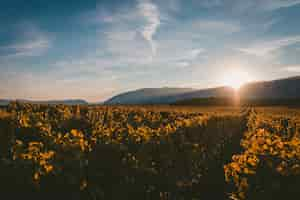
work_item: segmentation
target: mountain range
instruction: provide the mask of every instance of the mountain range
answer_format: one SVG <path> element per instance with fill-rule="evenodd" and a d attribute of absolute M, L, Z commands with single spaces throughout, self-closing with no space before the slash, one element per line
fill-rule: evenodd
<path fill-rule="evenodd" d="M 252 82 L 244 85 L 237 91 L 230 87 L 219 87 L 203 89 L 183 88 L 166 87 L 158 88 L 144 88 L 119 94 L 102 103 L 108 105 L 130 105 L 153 104 L 171 104 L 192 99 L 219 98 L 231 98 L 238 94 L 240 98 L 249 99 L 257 99 L 261 100 L 266 99 L 291 99 L 295 100 L 300 99 L 300 76 L 269 81 Z M 49 104 L 53 105 L 57 104 L 72 105 L 85 105 L 89 104 L 87 101 L 80 99 L 52 100 L 38 101 L 22 99 L 17 99 L 17 101 L 22 102 L 36 104 Z M 0 99 L 0 106 L 6 105 L 15 100 L 7 99 Z"/>
<path fill-rule="evenodd" d="M 244 85 L 237 91 L 230 87 L 220 87 L 205 89 L 177 88 L 170 88 L 166 87 L 162 88 L 146 88 L 128 92 L 117 95 L 108 100 L 103 103 L 110 105 L 121 104 L 168 104 L 189 99 L 204 98 L 216 97 L 217 98 L 227 98 L 234 97 L 237 93 L 241 98 L 248 99 L 296 99 L 300 98 L 300 76 L 296 76 L 298 77 L 294 77 L 276 80 L 268 81 L 252 82 Z"/>
<path fill-rule="evenodd" d="M 44 104 L 55 105 L 59 104 L 70 105 L 87 105 L 88 103 L 87 101 L 79 99 L 75 99 L 57 100 L 52 100 L 38 101 L 22 99 L 18 99 L 14 100 L 10 99 L 0 99 L 0 106 L 4 106 L 9 104 L 12 101 L 16 101 L 24 103 L 39 104 Z"/>

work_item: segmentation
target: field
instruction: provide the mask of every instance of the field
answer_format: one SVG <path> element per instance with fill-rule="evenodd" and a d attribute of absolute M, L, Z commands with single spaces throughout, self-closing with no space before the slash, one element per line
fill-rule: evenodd
<path fill-rule="evenodd" d="M 300 109 L 281 107 L 243 107 L 141 106 L 53 106 L 13 103 L 0 109 L 0 195 L 6 199 L 49 199 L 134 200 L 190 200 L 213 199 L 297 199 L 300 195 Z"/>

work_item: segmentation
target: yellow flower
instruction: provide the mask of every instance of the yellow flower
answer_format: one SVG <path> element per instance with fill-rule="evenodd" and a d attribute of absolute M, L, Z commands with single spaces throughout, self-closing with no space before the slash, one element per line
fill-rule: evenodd
<path fill-rule="evenodd" d="M 46 165 L 44 166 L 46 173 L 52 172 L 51 171 L 53 170 L 53 166 L 51 165 Z"/>
<path fill-rule="evenodd" d="M 34 181 L 39 181 L 40 177 L 40 174 L 37 172 L 35 172 L 33 177 Z"/>
<path fill-rule="evenodd" d="M 82 182 L 81 180 L 80 189 L 81 190 L 87 189 L 85 188 L 89 185 L 88 184 L 87 180 L 83 180 Z"/>

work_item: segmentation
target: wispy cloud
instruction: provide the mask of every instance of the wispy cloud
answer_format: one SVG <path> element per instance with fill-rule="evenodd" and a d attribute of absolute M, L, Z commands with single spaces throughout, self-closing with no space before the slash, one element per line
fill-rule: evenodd
<path fill-rule="evenodd" d="M 31 24 L 21 24 L 20 27 L 20 33 L 14 33 L 18 36 L 18 40 L 9 45 L 0 47 L 1 52 L 4 52 L 5 57 L 9 57 L 36 56 L 42 55 L 44 53 L 49 49 L 51 45 L 51 41 L 49 39 L 46 35 L 46 34 L 39 30 L 35 25 Z"/>
<path fill-rule="evenodd" d="M 287 37 L 276 39 L 270 41 L 264 42 L 266 41 L 259 41 L 256 43 L 245 48 L 239 48 L 238 50 L 245 53 L 254 55 L 259 56 L 266 56 L 272 52 L 279 49 L 296 43 L 300 42 L 300 36 L 289 36 L 291 37 Z"/>
<path fill-rule="evenodd" d="M 211 20 L 198 20 L 193 22 L 193 28 L 197 30 L 202 32 L 219 33 L 231 33 L 238 32 L 241 30 L 241 26 L 237 23 L 225 21 Z"/>
<path fill-rule="evenodd" d="M 269 10 L 275 10 L 281 8 L 294 6 L 295 5 L 300 4 L 300 0 L 263 0 L 262 2 L 261 0 L 261 5 L 262 5 L 264 9 Z M 255 0 L 257 1 L 259 0 Z"/>
<path fill-rule="evenodd" d="M 154 37 L 161 23 L 161 18 L 158 6 L 151 0 L 138 0 L 136 5 L 133 7 L 121 7 L 115 12 L 110 12 L 100 7 L 96 9 L 98 13 L 94 17 L 94 21 L 98 22 L 100 26 L 105 24 L 105 30 L 101 29 L 99 32 L 99 39 L 105 44 L 105 48 L 115 59 L 131 61 L 135 59 L 138 61 L 142 57 L 145 62 L 151 61 L 157 52 L 157 46 Z"/>
<path fill-rule="evenodd" d="M 293 6 L 300 4 L 300 0 L 253 0 L 249 1 L 233 0 L 202 0 L 200 1 L 194 1 L 199 5 L 204 8 L 212 8 L 219 7 L 226 8 L 228 11 L 241 14 L 244 13 L 249 13 L 250 10 L 252 13 L 277 10 L 281 8 L 285 8 Z"/>
<path fill-rule="evenodd" d="M 203 7 L 208 8 L 210 8 L 222 5 L 224 3 L 223 0 L 201 0 L 203 1 L 199 1 L 198 4 Z"/>
<path fill-rule="evenodd" d="M 281 69 L 284 71 L 294 73 L 300 73 L 300 65 L 291 65 L 289 66 L 285 66 Z"/>
<path fill-rule="evenodd" d="M 92 18 L 88 21 L 91 21 L 95 23 L 99 23 L 116 24 L 126 24 L 134 22 L 140 18 L 141 17 L 135 8 L 119 8 L 117 12 L 108 11 L 100 6 L 99 8 L 96 8 L 96 13 L 93 13 L 90 17 Z"/>
<path fill-rule="evenodd" d="M 193 49 L 190 51 L 188 51 L 184 57 L 184 59 L 191 60 L 195 59 L 202 53 L 206 51 L 202 48 L 198 48 L 200 49 Z"/>
<path fill-rule="evenodd" d="M 207 7 L 207 8 L 219 6 L 230 6 L 236 9 L 239 8 L 241 9 L 254 8 L 266 10 L 275 10 L 281 8 L 288 7 L 296 5 L 300 3 L 300 0 L 253 0 L 245 2 L 246 1 L 234 0 L 202 0 L 204 1 L 199 1 L 199 5 L 203 7 Z"/>
<path fill-rule="evenodd" d="M 180 67 L 184 68 L 189 66 L 191 64 L 189 62 L 185 61 L 180 61 L 175 64 L 179 67 Z"/>
<path fill-rule="evenodd" d="M 180 66 L 187 66 L 192 62 L 198 58 L 199 56 L 205 52 L 205 49 L 201 48 L 197 48 L 199 49 L 186 49 L 178 52 L 176 56 L 172 56 L 172 54 L 166 55 L 160 60 L 161 62 L 172 63 L 176 63 Z"/>
<path fill-rule="evenodd" d="M 143 28 L 142 32 L 141 32 L 144 38 L 144 39 L 148 41 L 151 47 L 152 53 L 154 56 L 156 53 L 156 44 L 153 38 L 157 30 L 160 25 L 161 24 L 159 11 L 156 5 L 150 0 L 140 0 L 138 4 L 139 13 L 145 18 L 146 22 L 145 26 Z"/>
<path fill-rule="evenodd" d="M 13 54 L 10 56 L 36 56 L 40 55 L 46 51 L 50 46 L 50 41 L 46 38 L 42 38 L 36 38 L 32 40 L 18 43 L 9 46 L 6 48 L 13 50 Z"/>

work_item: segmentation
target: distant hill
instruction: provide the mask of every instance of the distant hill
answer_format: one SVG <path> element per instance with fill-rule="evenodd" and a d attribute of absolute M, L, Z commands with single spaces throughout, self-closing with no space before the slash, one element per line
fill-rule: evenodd
<path fill-rule="evenodd" d="M 9 104 L 10 100 L 6 99 L 0 99 L 0 106 L 4 106 Z"/>
<path fill-rule="evenodd" d="M 59 100 L 37 101 L 22 99 L 13 100 L 5 99 L 0 99 L 0 106 L 4 106 L 9 104 L 12 101 L 16 101 L 24 103 L 39 104 L 43 104 L 56 105 L 60 104 L 67 105 L 85 105 L 89 103 L 84 100 L 79 99 L 75 99 Z"/>
<path fill-rule="evenodd" d="M 103 103 L 108 105 L 119 104 L 172 104 L 177 102 L 181 102 L 186 100 L 197 99 L 208 99 L 201 102 L 206 102 L 212 98 L 219 98 L 224 99 L 233 98 L 236 93 L 233 88 L 227 87 L 218 87 L 216 88 L 202 89 L 200 90 L 188 88 L 146 88 L 120 94 L 111 98 Z M 268 101 L 272 99 L 293 99 L 293 101 L 298 101 L 295 99 L 300 99 L 300 77 L 295 77 L 270 81 L 255 82 L 244 85 L 246 86 L 241 87 L 238 93 L 240 98 L 247 99 L 267 99 Z M 220 102 L 220 100 L 212 100 L 215 102 Z"/>
<path fill-rule="evenodd" d="M 170 103 L 174 101 L 171 97 L 175 97 L 182 94 L 194 91 L 194 89 L 188 88 L 170 88 L 167 87 L 163 88 L 146 88 L 128 92 L 117 95 L 108 100 L 103 103 L 106 104 L 153 104 L 166 103 Z"/>
<path fill-rule="evenodd" d="M 270 81 L 260 82 L 250 83 L 240 88 L 239 93 L 239 94 L 242 98 L 255 99 L 293 99 L 300 98 L 300 76 L 289 78 Z"/>
<path fill-rule="evenodd" d="M 204 89 L 182 88 L 174 88 L 165 87 L 161 88 L 145 88 L 120 94 L 113 97 L 103 103 L 107 105 L 116 105 L 120 104 L 127 105 L 156 104 L 210 104 L 230 104 L 230 100 L 236 95 L 236 91 L 229 87 L 220 87 Z M 300 76 L 270 81 L 252 82 L 241 87 L 238 93 L 241 99 L 246 100 L 247 105 L 249 102 L 257 104 L 265 103 L 262 104 L 277 104 L 284 105 L 290 102 L 294 104 L 298 104 L 298 98 L 300 101 Z M 23 99 L 19 99 L 16 101 L 37 104 L 46 104 L 83 105 L 90 104 L 84 100 L 78 99 L 55 100 L 43 101 L 36 101 Z M 7 99 L 0 99 L 0 106 L 8 105 L 13 100 Z M 203 99 L 200 102 L 199 99 Z"/>
<path fill-rule="evenodd" d="M 188 88 L 146 88 L 134 91 L 123 93 L 112 98 L 104 102 L 104 104 L 166 104 L 173 103 L 177 101 L 186 99 L 195 98 L 200 98 L 198 97 L 204 98 L 217 96 L 222 97 L 227 97 L 233 94 L 234 90 L 228 87 L 221 87 L 217 88 L 199 90 Z"/>

